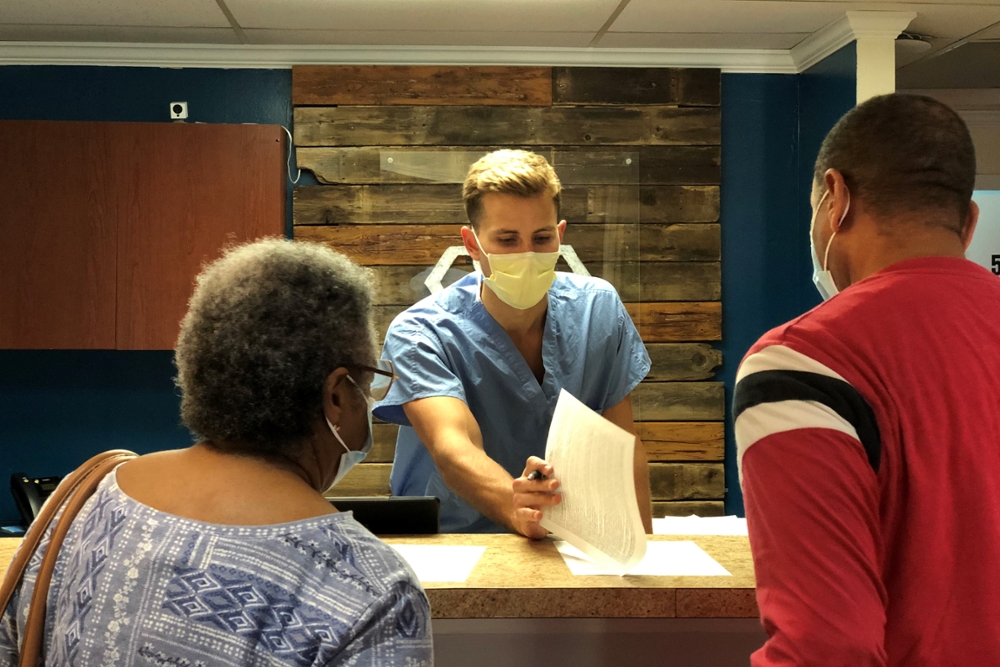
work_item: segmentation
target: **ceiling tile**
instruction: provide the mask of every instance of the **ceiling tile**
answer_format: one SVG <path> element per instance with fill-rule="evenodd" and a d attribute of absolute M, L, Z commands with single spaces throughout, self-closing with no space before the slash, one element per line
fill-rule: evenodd
<path fill-rule="evenodd" d="M 598 45 L 599 48 L 693 48 L 716 49 L 789 49 L 810 35 L 811 33 L 680 33 L 609 32 L 603 36 Z"/>
<path fill-rule="evenodd" d="M 238 44 L 239 40 L 232 28 L 181 28 L 96 26 L 42 25 L 10 25 L 0 24 L 0 41 L 75 42 L 183 43 L 188 44 Z"/>
<path fill-rule="evenodd" d="M 470 2 L 465 0 L 269 0 L 227 0 L 227 4 L 242 28 L 359 30 L 368 31 L 414 30 L 423 31 L 464 31 L 597 32 L 617 7 L 619 0 L 516 0 Z"/>
<path fill-rule="evenodd" d="M 1000 23 L 985 30 L 980 34 L 975 37 L 977 41 L 995 40 L 1000 40 Z"/>
<path fill-rule="evenodd" d="M 697 3 L 686 0 L 631 0 L 610 29 L 616 32 L 665 32 L 682 33 L 691 32 L 714 33 L 812 33 L 843 15 L 845 3 L 726 0 L 701 0 Z"/>
<path fill-rule="evenodd" d="M 341 30 L 284 30 L 244 29 L 250 44 L 326 45 L 429 46 L 470 46 L 587 47 L 593 38 L 593 33 L 551 32 L 538 32 L 434 31 L 397 31 L 393 30 L 377 31 Z"/>
<path fill-rule="evenodd" d="M 909 25 L 908 30 L 922 34 L 930 35 L 939 38 L 960 39 L 1000 21 L 1000 5 L 989 6 L 936 6 L 914 5 L 910 7 L 919 14 Z"/>
<path fill-rule="evenodd" d="M 215 0 L 103 0 L 34 0 L 26 1 L 0 0 L 4 6 L 1 15 L 3 25 L 16 24 L 41 24 L 109 26 L 229 27 L 228 21 Z"/>

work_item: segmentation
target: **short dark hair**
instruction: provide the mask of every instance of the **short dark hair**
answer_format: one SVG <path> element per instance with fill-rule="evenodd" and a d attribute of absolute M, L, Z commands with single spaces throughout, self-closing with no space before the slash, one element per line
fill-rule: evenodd
<path fill-rule="evenodd" d="M 341 254 L 319 244 L 270 239 L 230 248 L 225 255 L 202 270 L 182 324 L 175 352 L 183 423 L 202 441 L 213 448 L 233 453 L 270 458 L 293 454 L 312 433 L 315 423 L 322 418 L 323 389 L 327 376 L 339 367 L 374 363 L 376 344 L 372 322 L 370 274 Z"/>
<path fill-rule="evenodd" d="M 865 203 L 877 217 L 934 212 L 948 228 L 960 233 L 964 227 L 975 183 L 976 167 L 974 146 L 968 129 L 957 113 L 944 104 L 929 97 L 895 93 L 869 99 L 845 114 L 825 138 L 815 164 L 814 181 L 821 188 L 825 172 L 832 168 L 841 173 L 851 194 Z"/>

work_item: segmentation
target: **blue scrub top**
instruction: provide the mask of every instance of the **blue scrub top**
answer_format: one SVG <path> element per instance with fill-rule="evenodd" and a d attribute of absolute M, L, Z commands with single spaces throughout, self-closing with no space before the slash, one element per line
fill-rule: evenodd
<path fill-rule="evenodd" d="M 505 330 L 487 312 L 479 296 L 482 273 L 474 272 L 437 294 L 424 299 L 401 314 L 389 326 L 382 357 L 392 360 L 397 378 L 387 396 L 375 406 L 375 417 L 400 426 L 391 478 L 393 495 L 428 495 L 440 498 L 442 532 L 503 532 L 507 530 L 484 517 L 445 485 L 427 449 L 409 423 L 402 406 L 410 401 L 433 396 L 452 396 L 466 403 L 481 428 L 485 453 L 515 478 L 522 474 L 528 456 L 544 456 L 547 434 L 560 389 L 566 390 L 598 413 L 621 402 L 648 373 L 651 362 L 637 331 L 612 285 L 601 279 L 559 272 L 548 294 L 548 308 L 541 348 L 545 373 L 541 385 Z"/>

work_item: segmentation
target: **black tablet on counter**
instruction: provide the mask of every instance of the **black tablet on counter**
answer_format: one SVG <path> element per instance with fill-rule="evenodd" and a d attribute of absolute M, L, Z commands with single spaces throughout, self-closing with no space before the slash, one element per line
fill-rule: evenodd
<path fill-rule="evenodd" d="M 432 496 L 395 496 L 393 497 L 353 497 L 329 498 L 330 503 L 341 512 L 352 511 L 355 519 L 377 536 L 398 535 L 414 535 L 435 534 L 439 533 L 439 499 Z"/>

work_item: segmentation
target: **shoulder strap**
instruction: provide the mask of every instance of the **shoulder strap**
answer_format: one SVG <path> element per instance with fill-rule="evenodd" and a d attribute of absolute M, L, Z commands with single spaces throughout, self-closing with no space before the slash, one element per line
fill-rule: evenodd
<path fill-rule="evenodd" d="M 70 501 L 54 529 L 36 580 L 20 656 L 20 664 L 35 667 L 40 651 L 44 625 L 47 595 L 59 550 L 72 521 L 103 478 L 120 463 L 136 457 L 134 453 L 124 450 L 113 450 L 94 456 L 68 476 L 57 488 L 44 505 L 39 515 L 32 524 L 0 588 L 0 613 L 3 613 L 20 583 L 27 566 L 56 514 L 70 496 Z"/>

